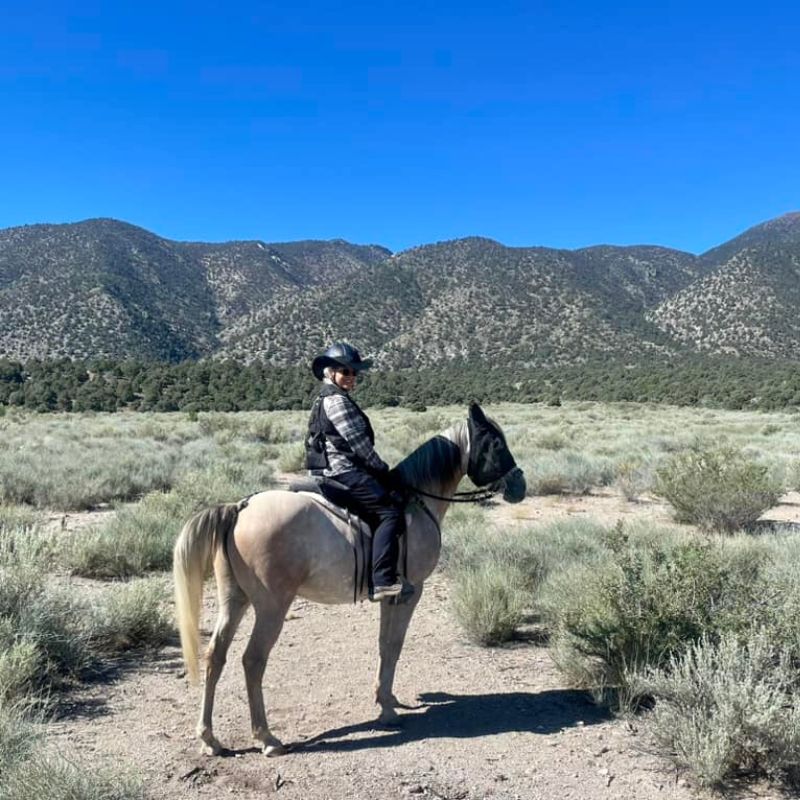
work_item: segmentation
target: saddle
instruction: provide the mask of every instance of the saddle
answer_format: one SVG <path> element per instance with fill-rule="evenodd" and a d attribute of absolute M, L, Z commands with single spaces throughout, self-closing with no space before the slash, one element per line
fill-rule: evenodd
<path fill-rule="evenodd" d="M 353 551 L 354 559 L 354 604 L 360 599 L 366 599 L 371 588 L 372 542 L 373 531 L 366 521 L 347 508 L 344 499 L 349 491 L 348 487 L 332 478 L 319 476 L 296 479 L 289 484 L 288 490 L 305 495 L 334 515 L 347 523 L 345 535 Z M 405 535 L 399 535 L 399 542 L 397 572 L 398 578 L 405 584 L 407 564 L 407 544 Z"/>

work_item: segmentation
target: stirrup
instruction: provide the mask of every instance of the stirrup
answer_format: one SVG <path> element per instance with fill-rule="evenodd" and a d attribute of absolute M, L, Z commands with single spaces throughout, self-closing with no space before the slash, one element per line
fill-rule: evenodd
<path fill-rule="evenodd" d="M 378 602 L 384 599 L 396 597 L 403 591 L 403 584 L 400 582 L 396 582 L 387 586 L 376 587 L 370 592 L 369 599 L 374 602 Z"/>
<path fill-rule="evenodd" d="M 416 591 L 414 585 L 404 579 L 402 582 L 402 588 L 401 593 L 388 597 L 387 603 L 391 605 L 401 605 L 405 604 L 415 595 Z"/>

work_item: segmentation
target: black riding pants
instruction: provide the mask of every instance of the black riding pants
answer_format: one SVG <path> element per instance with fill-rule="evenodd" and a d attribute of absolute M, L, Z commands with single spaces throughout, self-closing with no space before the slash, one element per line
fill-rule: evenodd
<path fill-rule="evenodd" d="M 373 586 L 389 586 L 397 580 L 396 568 L 399 550 L 398 537 L 403 531 L 404 521 L 404 511 L 387 490 L 372 476 L 359 469 L 336 475 L 335 480 L 347 486 L 349 491 L 346 497 L 342 498 L 348 508 L 365 520 L 373 530 L 372 565 Z"/>

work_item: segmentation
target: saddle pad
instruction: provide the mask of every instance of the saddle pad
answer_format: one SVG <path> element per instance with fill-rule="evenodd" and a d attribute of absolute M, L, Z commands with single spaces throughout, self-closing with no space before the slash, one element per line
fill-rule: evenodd
<path fill-rule="evenodd" d="M 344 508 L 335 504 L 329 500 L 322 494 L 313 492 L 299 491 L 298 494 L 308 497 L 332 513 L 340 519 L 347 522 L 349 528 L 348 535 L 352 536 L 351 531 L 354 530 L 371 539 L 372 531 L 368 524 L 356 515 Z M 350 542 L 354 544 L 352 537 Z"/>

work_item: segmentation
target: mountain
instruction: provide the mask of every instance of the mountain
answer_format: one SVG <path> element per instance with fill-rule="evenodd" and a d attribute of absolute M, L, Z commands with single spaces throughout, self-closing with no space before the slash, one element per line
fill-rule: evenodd
<path fill-rule="evenodd" d="M 134 226 L 112 220 L 98 219 L 72 225 L 34 225 L 0 231 L 0 353 L 16 358 L 89 357 L 96 354 L 120 356 L 130 353 L 152 358 L 175 360 L 206 355 L 213 350 L 218 321 L 215 314 L 213 297 L 207 281 L 198 279 L 198 268 L 181 247 Z"/>
<path fill-rule="evenodd" d="M 0 230 L 0 354 L 16 359 L 107 356 L 116 358 L 133 357 L 174 361 L 211 355 L 220 349 L 220 343 L 271 304 L 279 305 L 298 292 L 330 280 L 339 280 L 362 267 L 388 256 L 390 251 L 375 247 L 359 247 L 343 242 L 295 243 L 271 246 L 258 241 L 215 244 L 173 242 L 126 223 L 106 218 L 65 225 L 33 225 Z"/>
<path fill-rule="evenodd" d="M 641 356 L 655 351 L 676 352 L 660 330 L 645 319 L 642 312 L 675 287 L 685 285 L 703 271 L 703 266 L 694 256 L 660 248 L 625 248 L 620 258 L 626 282 L 613 284 L 613 247 L 596 254 L 537 248 L 509 248 L 488 239 L 471 238 L 417 247 L 364 267 L 347 279 L 293 295 L 286 303 L 266 305 L 253 320 L 249 330 L 240 329 L 226 338 L 221 351 L 236 359 L 260 358 L 297 363 L 335 339 L 350 339 L 375 356 L 379 364 L 389 367 L 425 366 L 455 359 L 503 364 L 571 363 L 602 354 Z M 592 258 L 604 262 L 593 282 L 589 269 Z"/>
<path fill-rule="evenodd" d="M 558 365 L 612 358 L 634 362 L 658 356 L 673 357 L 697 351 L 797 359 L 800 334 L 792 313 L 800 297 L 800 218 L 796 212 L 758 226 L 701 256 L 652 245 L 625 247 L 602 245 L 573 251 L 538 247 L 507 247 L 495 241 L 476 237 L 424 245 L 394 254 L 379 245 L 356 245 L 343 241 L 189 243 L 171 241 L 123 222 L 103 218 L 67 225 L 33 225 L 0 230 L 0 355 L 16 359 L 101 356 L 174 360 L 209 357 L 267 361 L 277 365 L 303 363 L 334 340 L 351 340 L 385 367 L 424 366 L 454 360 L 497 365 Z"/>
<path fill-rule="evenodd" d="M 800 353 L 800 323 L 796 310 L 800 301 L 800 213 L 792 213 L 751 228 L 731 241 L 709 251 L 700 258 L 708 267 L 707 274 L 660 303 L 647 317 L 667 335 L 700 351 L 721 354 L 797 360 Z"/>
<path fill-rule="evenodd" d="M 800 246 L 800 212 L 792 212 L 757 225 L 750 228 L 740 235 L 721 245 L 706 252 L 701 258 L 713 265 L 720 265 L 725 263 L 738 252 L 752 249 L 759 250 L 773 247 L 782 248 L 787 247 L 792 248 Z"/>

